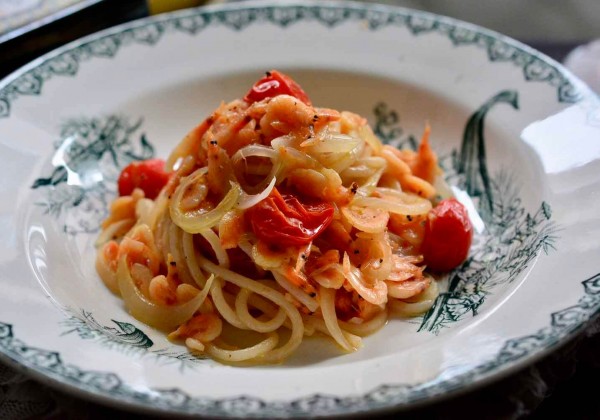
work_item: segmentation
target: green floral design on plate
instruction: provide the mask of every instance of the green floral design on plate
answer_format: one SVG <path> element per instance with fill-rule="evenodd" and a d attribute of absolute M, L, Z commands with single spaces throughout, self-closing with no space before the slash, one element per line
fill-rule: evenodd
<path fill-rule="evenodd" d="M 451 154 L 440 159 L 448 183 L 466 192 L 474 199 L 479 213 L 486 226 L 486 230 L 475 236 L 469 259 L 449 275 L 449 289 L 441 293 L 430 310 L 423 317 L 419 329 L 438 333 L 441 329 L 470 315 L 474 317 L 496 287 L 513 281 L 541 251 L 547 253 L 555 247 L 557 226 L 551 221 L 551 210 L 548 203 L 542 202 L 533 215 L 527 212 L 521 202 L 517 180 L 512 177 L 509 170 L 501 170 L 493 177 L 489 176 L 484 135 L 484 124 L 487 114 L 498 104 L 507 104 L 518 110 L 518 95 L 516 91 L 502 91 L 488 100 L 470 117 L 466 125 L 460 150 L 454 150 Z M 398 124 L 400 119 L 397 113 L 381 103 L 374 108 L 375 120 L 374 130 L 383 140 L 401 148 L 416 149 L 415 136 L 404 134 Z"/>
<path fill-rule="evenodd" d="M 80 313 L 74 313 L 62 323 L 66 330 L 62 335 L 76 334 L 83 340 L 92 340 L 105 347 L 127 354 L 133 354 L 143 357 L 147 356 L 154 358 L 162 363 L 178 363 L 182 372 L 185 368 L 189 368 L 202 362 L 206 357 L 192 353 L 186 348 L 171 346 L 171 348 L 153 349 L 154 343 L 143 331 L 132 324 L 127 322 L 112 320 L 115 326 L 105 326 L 100 324 L 90 312 L 81 309 Z"/>
<path fill-rule="evenodd" d="M 54 145 L 56 151 L 53 157 L 54 166 L 48 171 L 48 175 L 35 180 L 30 188 L 43 190 L 44 200 L 36 203 L 46 213 L 60 218 L 65 232 L 74 235 L 80 233 L 95 233 L 99 231 L 101 221 L 106 218 L 109 204 L 116 192 L 116 184 L 121 168 L 135 160 L 145 160 L 154 156 L 154 148 L 147 140 L 145 134 L 139 134 L 139 140 L 135 140 L 142 123 L 142 118 L 133 122 L 127 118 L 119 115 L 109 115 L 101 118 L 80 118 L 68 120 L 61 126 L 59 139 Z"/>
<path fill-rule="evenodd" d="M 108 32 L 72 47 L 60 49 L 50 54 L 34 67 L 23 71 L 0 89 L 0 118 L 9 116 L 13 104 L 18 97 L 25 95 L 41 95 L 44 83 L 55 76 L 75 76 L 84 62 L 98 58 L 105 59 L 113 58 L 124 47 L 134 44 L 142 44 L 151 47 L 160 41 L 166 33 L 177 32 L 196 36 L 209 26 L 222 26 L 235 31 L 242 31 L 252 25 L 269 23 L 284 28 L 304 22 L 316 22 L 326 27 L 333 27 L 348 22 L 364 22 L 371 32 L 390 26 L 406 28 L 412 35 L 436 34 L 446 37 L 457 47 L 472 46 L 486 50 L 490 62 L 509 62 L 522 69 L 524 80 L 542 82 L 556 88 L 558 102 L 576 103 L 582 95 L 570 80 L 554 63 L 519 43 L 486 30 L 451 19 L 422 12 L 382 6 L 368 5 L 353 6 L 349 5 L 281 5 L 266 7 L 240 7 L 233 10 L 214 11 L 198 9 L 157 19 L 145 19 L 126 25 L 124 29 L 114 33 Z"/>

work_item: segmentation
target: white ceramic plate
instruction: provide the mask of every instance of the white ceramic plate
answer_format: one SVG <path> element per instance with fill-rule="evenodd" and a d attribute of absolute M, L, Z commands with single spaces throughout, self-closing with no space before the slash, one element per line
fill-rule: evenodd
<path fill-rule="evenodd" d="M 0 83 L 0 233 L 0 349 L 3 360 L 28 370 L 34 377 L 87 398 L 143 410 L 218 416 L 286 417 L 370 412 L 425 403 L 504 375 L 550 351 L 582 327 L 600 308 L 600 116 L 596 97 L 558 64 L 513 40 L 471 25 L 430 14 L 380 6 L 316 2 L 276 5 L 250 3 L 189 11 L 133 22 L 83 39 L 40 58 Z M 162 334 L 133 319 L 97 277 L 93 264 L 98 226 L 114 193 L 118 169 L 131 159 L 166 155 L 172 146 L 221 101 L 240 97 L 261 73 L 273 67 L 293 75 L 318 105 L 351 110 L 367 116 L 383 139 L 409 146 L 428 120 L 432 127 L 432 139 L 452 184 L 471 193 L 483 220 L 468 262 L 448 278 L 448 289 L 424 318 L 394 321 L 366 340 L 363 350 L 342 355 L 335 346 L 319 339 L 309 340 L 283 365 L 241 368 L 189 357 L 185 348 L 169 343 Z"/>

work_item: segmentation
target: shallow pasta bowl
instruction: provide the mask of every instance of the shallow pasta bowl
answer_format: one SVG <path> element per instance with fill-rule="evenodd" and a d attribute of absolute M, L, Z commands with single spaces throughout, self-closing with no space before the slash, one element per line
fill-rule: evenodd
<path fill-rule="evenodd" d="M 74 42 L 33 62 L 0 82 L 0 135 L 2 188 L 0 350 L 3 361 L 26 370 L 38 379 L 89 399 L 146 411 L 215 416 L 287 417 L 360 413 L 411 407 L 486 383 L 530 363 L 568 339 L 595 314 L 600 306 L 600 267 L 599 252 L 600 116 L 597 97 L 558 64 L 523 45 L 495 33 L 448 18 L 399 8 L 348 3 L 305 2 L 276 4 L 266 2 L 197 9 L 129 23 Z M 448 182 L 461 194 L 470 196 L 477 214 L 475 242 L 467 262 L 444 279 L 445 289 L 429 312 L 415 319 L 393 319 L 382 330 L 364 340 L 364 348 L 347 355 L 325 340 L 307 340 L 294 356 L 281 365 L 239 368 L 197 358 L 129 315 L 120 300 L 106 289 L 94 271 L 95 241 L 108 203 L 115 197 L 115 181 L 123 158 L 136 159 L 165 155 L 194 126 L 220 103 L 241 96 L 260 73 L 273 67 L 291 74 L 319 106 L 350 110 L 368 117 L 378 136 L 399 147 L 412 147 L 428 121 L 432 128 L 431 142 L 440 156 Z"/>

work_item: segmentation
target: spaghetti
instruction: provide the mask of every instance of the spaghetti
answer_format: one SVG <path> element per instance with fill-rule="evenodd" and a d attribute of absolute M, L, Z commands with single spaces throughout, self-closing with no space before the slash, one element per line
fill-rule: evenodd
<path fill-rule="evenodd" d="M 374 333 L 392 316 L 415 316 L 429 310 L 438 294 L 437 283 L 425 269 L 427 264 L 451 269 L 465 260 L 471 240 L 471 227 L 463 207 L 454 200 L 437 201 L 436 180 L 441 175 L 436 156 L 429 145 L 427 126 L 418 151 L 401 150 L 382 144 L 362 117 L 350 112 L 315 107 L 294 80 L 274 70 L 255 84 L 245 98 L 222 104 L 177 145 L 165 163 L 155 160 L 128 165 L 119 178 L 120 195 L 111 205 L 109 218 L 103 222 L 95 268 L 108 288 L 121 296 L 134 318 L 167 332 L 169 339 L 184 342 L 189 349 L 223 362 L 275 363 L 291 355 L 305 337 L 319 332 L 332 338 L 346 352 L 361 347 L 361 337 Z"/>

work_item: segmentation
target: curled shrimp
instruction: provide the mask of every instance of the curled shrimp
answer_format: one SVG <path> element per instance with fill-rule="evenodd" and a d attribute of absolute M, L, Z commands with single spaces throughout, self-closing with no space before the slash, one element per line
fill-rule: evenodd
<path fill-rule="evenodd" d="M 207 313 L 199 313 L 197 314 L 180 326 L 167 337 L 170 339 L 192 339 L 203 344 L 208 343 L 220 336 L 222 329 L 222 321 L 214 312 L 209 312 Z M 191 342 L 189 347 L 196 349 L 198 349 L 196 343 Z"/>
<path fill-rule="evenodd" d="M 263 135 L 270 139 L 277 137 L 282 134 L 293 133 L 306 137 L 316 130 L 328 123 L 340 119 L 340 115 L 338 111 L 325 108 L 315 108 L 305 104 L 292 96 L 286 95 L 279 95 L 269 100 L 262 110 L 265 110 L 260 121 L 260 125 Z"/>
<path fill-rule="evenodd" d="M 127 260 L 130 266 L 135 263 L 138 263 L 146 266 L 155 274 L 159 273 L 160 263 L 160 257 L 154 242 L 154 238 L 151 230 L 147 225 L 141 224 L 134 227 L 123 239 L 119 246 L 118 259 L 123 255 L 127 255 Z"/>
<path fill-rule="evenodd" d="M 366 283 L 360 270 L 351 265 L 349 256 L 345 252 L 343 259 L 343 271 L 346 279 L 360 296 L 367 301 L 375 305 L 379 305 L 387 302 L 387 296 L 388 294 L 386 281 L 376 281 L 371 287 Z"/>
<path fill-rule="evenodd" d="M 431 278 L 428 276 L 422 276 L 410 279 L 398 282 L 386 282 L 387 286 L 388 296 L 399 299 L 405 299 L 410 298 L 419 294 L 423 292 L 431 283 Z"/>

